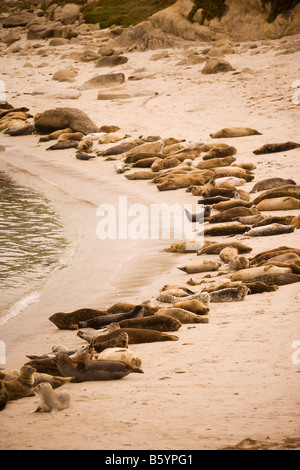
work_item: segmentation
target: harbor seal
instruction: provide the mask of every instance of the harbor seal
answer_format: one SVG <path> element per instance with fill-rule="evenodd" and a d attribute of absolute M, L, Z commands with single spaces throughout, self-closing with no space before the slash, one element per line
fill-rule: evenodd
<path fill-rule="evenodd" d="M 53 388 L 54 389 L 58 388 L 70 382 L 73 378 L 74 377 L 66 377 L 52 376 L 48 374 L 34 372 L 34 387 L 35 387 L 40 384 L 46 382 L 50 384 Z"/>
<path fill-rule="evenodd" d="M 261 147 L 253 152 L 255 155 L 259 155 L 273 153 L 281 152 L 295 149 L 296 148 L 300 147 L 300 144 L 293 142 L 289 141 L 289 142 L 282 143 L 266 144 Z"/>
<path fill-rule="evenodd" d="M 244 269 L 246 269 L 250 266 L 250 262 L 249 261 L 246 257 L 238 255 L 236 256 L 234 256 L 230 259 L 228 264 L 230 269 L 236 271 Z"/>
<path fill-rule="evenodd" d="M 5 389 L 2 384 L 2 382 L 0 379 L 0 411 L 2 411 L 6 406 L 8 402 L 8 395 Z"/>
<path fill-rule="evenodd" d="M 240 242 L 230 241 L 232 242 L 217 242 L 210 245 L 205 246 L 197 252 L 198 255 L 207 254 L 219 254 L 224 248 L 229 247 L 236 248 L 239 254 L 241 254 L 248 253 L 252 251 L 252 248 Z"/>
<path fill-rule="evenodd" d="M 2 381 L 2 386 L 3 390 L 7 393 L 8 400 L 15 400 L 29 396 L 33 396 L 33 390 L 34 380 L 33 375 L 36 370 L 29 365 L 24 365 L 20 370 L 20 374 L 18 378 L 6 381 Z"/>
<path fill-rule="evenodd" d="M 257 135 L 261 135 L 263 134 L 256 130 L 251 128 L 237 127 L 233 127 L 229 128 L 224 128 L 219 131 L 209 135 L 212 138 L 229 138 L 240 137 Z"/>
<path fill-rule="evenodd" d="M 99 330 L 86 331 L 79 330 L 77 334 L 79 337 L 90 343 L 98 336 L 99 336 L 110 333 L 112 331 L 114 331 L 120 329 L 120 325 L 116 323 L 112 323 L 103 329 Z M 119 347 L 125 347 L 123 345 Z"/>
<path fill-rule="evenodd" d="M 232 163 L 236 161 L 236 158 L 232 156 L 227 156 L 229 157 L 221 158 L 213 158 L 204 160 L 198 163 L 196 166 L 197 169 L 209 169 L 217 167 L 228 166 L 232 164 Z"/>
<path fill-rule="evenodd" d="M 230 200 L 229 197 L 219 196 L 214 196 L 210 197 L 206 197 L 197 201 L 197 204 L 202 205 L 213 205 L 218 203 L 221 202 L 229 201 Z"/>
<path fill-rule="evenodd" d="M 56 313 L 49 317 L 49 320 L 53 323 L 60 329 L 74 329 L 73 325 L 77 324 L 81 321 L 85 321 L 102 315 L 106 315 L 106 311 L 102 311 L 94 309 L 87 308 L 83 308 L 73 312 L 67 313 L 60 312 Z"/>
<path fill-rule="evenodd" d="M 255 184 L 250 192 L 250 193 L 254 193 L 280 187 L 280 186 L 289 185 L 295 185 L 297 184 L 294 180 L 290 179 L 285 179 L 277 177 L 273 177 L 275 178 L 269 178 L 262 180 Z"/>
<path fill-rule="evenodd" d="M 33 412 L 40 412 L 40 411 L 56 413 L 57 412 L 65 409 L 69 407 L 70 403 L 70 396 L 68 392 L 64 390 L 58 392 L 54 391 L 50 383 L 46 382 L 43 382 L 34 387 L 34 393 L 39 396 L 39 399 L 37 407 Z"/>
<path fill-rule="evenodd" d="M 234 281 L 243 281 L 251 279 L 257 278 L 263 275 L 272 274 L 276 273 L 277 274 L 282 274 L 291 273 L 292 270 L 289 268 L 285 268 L 273 266 L 263 266 L 259 267 L 253 267 L 241 270 L 235 273 L 231 276 L 231 280 Z"/>
<path fill-rule="evenodd" d="M 199 250 L 206 246 L 211 245 L 213 242 L 205 240 L 203 241 L 196 241 L 192 240 L 190 241 L 176 242 L 172 244 L 169 248 L 164 249 L 164 251 L 174 253 L 195 253 Z"/>
<path fill-rule="evenodd" d="M 264 219 L 264 216 L 261 214 L 256 214 L 258 215 L 250 216 L 240 217 L 236 220 L 240 223 L 246 225 L 251 225 L 255 226 L 258 222 Z"/>
<path fill-rule="evenodd" d="M 119 335 L 119 332 L 122 333 L 124 332 L 128 334 L 128 344 L 132 344 L 147 343 L 163 341 L 176 341 L 179 339 L 177 336 L 162 332 L 150 329 L 123 328 L 119 330 L 114 331 L 107 334 L 96 337 L 92 344 L 94 348 L 98 353 L 97 345 L 114 338 Z"/>
<path fill-rule="evenodd" d="M 218 261 L 202 260 L 201 261 L 188 264 L 188 265 L 182 267 L 178 267 L 179 270 L 183 271 L 188 274 L 198 273 L 205 272 L 214 271 L 218 270 L 221 265 Z"/>
<path fill-rule="evenodd" d="M 78 327 L 81 328 L 86 328 L 86 327 L 90 328 L 99 329 L 111 323 L 119 323 L 123 320 L 143 317 L 144 311 L 142 306 L 138 305 L 131 311 L 123 313 L 110 314 L 103 316 L 96 317 L 92 319 L 86 321 L 82 321 L 78 322 Z"/>
<path fill-rule="evenodd" d="M 272 292 L 278 290 L 278 286 L 276 285 L 268 285 L 258 281 L 254 282 L 249 281 L 247 284 L 243 284 L 241 281 L 237 281 L 233 282 L 231 281 L 227 281 L 217 286 L 212 287 L 207 289 L 210 293 L 213 292 L 223 289 L 231 288 L 235 288 L 244 285 L 249 288 L 250 292 L 248 292 L 248 296 L 249 295 L 266 292 Z"/>
<path fill-rule="evenodd" d="M 141 368 L 142 364 L 141 360 L 134 352 L 127 348 L 120 348 L 116 347 L 118 348 L 108 348 L 101 352 L 98 356 L 98 360 L 115 361 L 121 361 L 128 365 L 128 366 L 136 368 Z"/>
<path fill-rule="evenodd" d="M 238 250 L 235 248 L 231 246 L 227 246 L 226 248 L 222 249 L 220 253 L 219 254 L 220 259 L 225 263 L 227 264 L 232 258 L 238 255 Z"/>
<path fill-rule="evenodd" d="M 261 220 L 260 220 L 254 224 L 252 228 L 255 228 L 273 224 L 292 225 L 293 216 L 262 216 Z"/>
<path fill-rule="evenodd" d="M 159 331 L 177 331 L 182 325 L 178 320 L 172 317 L 156 315 L 148 316 L 149 317 L 131 319 L 125 320 L 120 321 L 119 324 L 121 328 L 134 328 L 149 329 Z"/>
<path fill-rule="evenodd" d="M 277 256 L 289 253 L 293 253 L 299 255 L 300 255 L 300 249 L 285 246 L 281 246 L 271 250 L 269 250 L 262 252 L 259 253 L 250 259 L 250 264 L 253 265 L 257 265 Z"/>
<path fill-rule="evenodd" d="M 286 185 L 278 188 L 276 188 L 265 191 L 253 200 L 253 204 L 256 205 L 260 203 L 262 201 L 266 199 L 278 198 L 285 197 L 292 197 L 298 199 L 300 199 L 300 185 Z"/>
<path fill-rule="evenodd" d="M 199 232 L 199 235 L 204 234 L 204 236 L 222 236 L 231 235 L 242 234 L 248 232 L 251 228 L 247 226 L 242 224 L 228 224 L 226 225 L 215 226 L 211 227 L 205 228 L 203 232 Z"/>
<path fill-rule="evenodd" d="M 299 199 L 292 197 L 277 197 L 279 198 L 265 199 L 258 203 L 256 207 L 258 211 L 271 211 L 288 210 L 292 210 L 299 209 L 300 207 L 300 199 Z"/>
<path fill-rule="evenodd" d="M 117 380 L 122 378 L 131 373 L 144 373 L 141 369 L 129 366 L 123 362 L 119 361 L 91 360 L 86 361 L 83 363 L 76 363 L 70 359 L 68 355 L 64 353 L 60 353 L 55 358 L 57 365 L 63 376 L 73 376 L 76 382 L 111 380 Z"/>
<path fill-rule="evenodd" d="M 208 323 L 209 319 L 206 317 L 201 316 L 187 310 L 181 308 L 177 308 L 171 307 L 173 308 L 163 308 L 158 310 L 155 314 L 156 315 L 164 315 L 172 317 L 178 320 L 183 324 L 202 323 Z"/>
<path fill-rule="evenodd" d="M 293 225 L 284 225 L 276 223 L 273 224 L 267 225 L 266 225 L 253 228 L 249 231 L 248 231 L 247 235 L 252 237 L 263 236 L 270 236 L 288 233 L 291 233 L 297 228 Z"/>
<path fill-rule="evenodd" d="M 246 280 L 242 281 L 246 284 L 255 282 L 260 282 L 264 283 L 268 285 L 274 285 L 279 286 L 286 285 L 298 282 L 300 282 L 300 275 L 287 272 L 289 273 L 273 273 L 261 275 L 256 277 L 249 280 Z"/>
<path fill-rule="evenodd" d="M 209 307 L 202 302 L 198 300 L 190 300 L 188 301 L 184 301 L 173 304 L 173 308 L 180 308 L 191 312 L 196 314 L 197 315 L 207 315 L 209 312 Z"/>
<path fill-rule="evenodd" d="M 250 289 L 244 285 L 241 285 L 241 286 L 233 288 L 229 288 L 221 289 L 211 293 L 211 302 L 227 302 L 240 301 L 244 300 L 247 295 L 250 291 Z"/>
<path fill-rule="evenodd" d="M 259 214 L 259 208 L 252 207 L 250 208 L 238 206 L 239 207 L 234 207 L 230 209 L 225 210 L 219 213 L 209 217 L 208 220 L 209 223 L 220 223 L 236 221 L 239 217 L 242 217 L 251 215 L 255 215 Z"/>
<path fill-rule="evenodd" d="M 38 359 L 34 359 L 30 361 L 25 364 L 26 366 L 30 366 L 34 368 L 36 372 L 41 373 L 43 373 L 51 375 L 60 377 L 62 375 L 61 374 L 54 360 L 56 356 L 54 356 L 50 358 Z"/>
<path fill-rule="evenodd" d="M 197 300 L 207 305 L 209 303 L 210 299 L 210 297 L 208 293 L 206 292 L 200 292 L 184 297 L 183 301 Z M 164 301 L 170 303 L 176 303 L 180 300 L 179 298 L 175 296 L 169 295 L 167 298 L 166 296 Z"/>
<path fill-rule="evenodd" d="M 99 343 L 95 344 L 97 336 L 91 343 L 96 352 L 101 352 L 105 350 L 105 349 L 114 348 L 120 348 L 124 349 L 128 348 L 129 337 L 127 333 L 122 331 L 119 335 L 114 338 L 109 339 L 106 341 Z"/>
<path fill-rule="evenodd" d="M 202 157 L 204 161 L 207 160 L 217 158 L 226 158 L 234 155 L 237 153 L 237 149 L 235 147 L 227 145 L 228 144 L 211 144 L 207 145 L 203 145 L 203 151 L 208 152 Z"/>
<path fill-rule="evenodd" d="M 249 208 L 252 206 L 252 202 L 243 200 L 244 199 L 234 199 L 227 201 L 218 203 L 213 205 L 212 207 L 214 210 L 221 211 L 227 210 L 232 208 L 235 207 L 241 206 Z"/>

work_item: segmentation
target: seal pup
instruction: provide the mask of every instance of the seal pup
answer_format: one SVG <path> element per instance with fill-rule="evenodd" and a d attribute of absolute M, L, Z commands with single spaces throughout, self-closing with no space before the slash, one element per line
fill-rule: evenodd
<path fill-rule="evenodd" d="M 18 378 L 6 381 L 2 381 L 2 386 L 3 390 L 7 393 L 8 400 L 14 400 L 22 398 L 33 395 L 33 390 L 34 380 L 33 375 L 36 370 L 29 365 L 24 365 L 20 370 L 20 374 Z"/>
<path fill-rule="evenodd" d="M 216 303 L 221 302 L 229 302 L 240 301 L 244 300 L 250 291 L 250 289 L 244 285 L 241 285 L 241 286 L 233 288 L 229 288 L 221 289 L 211 293 L 211 301 Z"/>
<path fill-rule="evenodd" d="M 96 352 L 101 352 L 105 350 L 105 349 L 114 348 L 120 348 L 124 349 L 128 348 L 129 337 L 127 333 L 125 332 L 121 332 L 117 337 L 109 339 L 106 341 L 99 343 L 95 344 L 95 343 L 94 339 L 91 343 Z"/>
<path fill-rule="evenodd" d="M 156 315 L 148 317 L 124 320 L 119 322 L 121 328 L 144 328 L 159 331 L 177 331 L 182 326 L 181 322 L 176 319 L 172 317 Z"/>
<path fill-rule="evenodd" d="M 54 391 L 50 383 L 46 382 L 43 382 L 34 387 L 34 393 L 39 396 L 39 399 L 37 407 L 33 412 L 38 412 L 42 411 L 55 413 L 64 409 L 68 408 L 70 404 L 70 396 L 68 392 L 64 390 L 58 392 Z"/>
<path fill-rule="evenodd" d="M 202 260 L 201 261 L 188 264 L 188 265 L 182 267 L 178 267 L 179 270 L 183 271 L 188 274 L 198 273 L 205 272 L 214 271 L 218 270 L 221 265 L 218 261 Z"/>
<path fill-rule="evenodd" d="M 106 334 L 112 331 L 120 329 L 120 327 L 118 323 L 111 323 L 111 324 L 104 328 L 100 330 L 84 331 L 79 330 L 77 334 L 77 336 L 78 336 L 88 342 L 92 342 L 95 337 L 99 336 L 102 334 Z"/>
<path fill-rule="evenodd" d="M 94 381 L 111 380 L 117 380 L 122 378 L 131 373 L 144 373 L 141 369 L 129 366 L 123 362 L 119 361 L 91 360 L 86 361 L 83 363 L 76 363 L 69 358 L 69 356 L 64 353 L 60 353 L 56 358 L 57 365 L 63 376 L 73 376 L 76 382 Z"/>
<path fill-rule="evenodd" d="M 187 301 L 185 300 L 186 301 L 178 302 L 173 304 L 173 308 L 179 308 L 190 311 L 191 312 L 196 314 L 197 315 L 207 315 L 209 312 L 209 307 L 200 301 L 198 300 L 191 300 Z"/>
<path fill-rule="evenodd" d="M 229 246 L 225 248 L 221 250 L 221 251 L 219 254 L 220 259 L 225 263 L 229 263 L 230 259 L 238 255 L 238 250 L 235 248 L 231 246 Z"/>
<path fill-rule="evenodd" d="M 120 328 L 120 330 L 114 331 L 107 334 L 96 337 L 94 341 L 93 340 L 93 345 L 94 349 L 98 352 L 97 345 L 104 342 L 114 338 L 119 335 L 119 332 L 122 333 L 124 332 L 128 334 L 128 344 L 132 344 L 147 343 L 163 341 L 176 341 L 179 339 L 177 336 L 162 332 L 150 329 L 125 328 Z"/>
<path fill-rule="evenodd" d="M 269 178 L 262 180 L 255 184 L 250 192 L 251 193 L 253 193 L 270 189 L 277 188 L 281 186 L 288 185 L 295 185 L 297 184 L 294 180 L 290 179 L 285 179 L 277 177 L 273 177 L 275 178 Z"/>
<path fill-rule="evenodd" d="M 78 323 L 78 327 L 81 328 L 92 327 L 90 328 L 98 329 L 111 323 L 118 323 L 123 320 L 131 318 L 138 318 L 143 317 L 144 311 L 142 306 L 138 305 L 131 311 L 123 313 L 108 315 L 96 317 L 92 319 L 85 321 L 81 321 Z"/>
<path fill-rule="evenodd" d="M 163 308 L 158 310 L 154 315 L 164 315 L 172 317 L 178 320 L 183 324 L 204 323 L 208 323 L 209 319 L 205 317 L 196 314 L 187 310 L 180 308 L 176 308 L 173 307 L 169 308 Z"/>
<path fill-rule="evenodd" d="M 246 257 L 238 255 L 237 256 L 233 256 L 229 261 L 228 264 L 230 269 L 236 271 L 244 269 L 246 269 L 250 266 L 250 262 L 249 261 Z"/>
<path fill-rule="evenodd" d="M 102 360 L 121 361 L 128 365 L 128 366 L 137 368 L 141 368 L 142 364 L 141 360 L 134 352 L 127 348 L 121 348 L 115 347 L 117 348 L 108 348 L 101 352 L 98 356 L 98 360 Z"/>
<path fill-rule="evenodd" d="M 249 231 L 248 231 L 247 235 L 252 237 L 263 236 L 270 236 L 283 234 L 288 233 L 292 233 L 297 228 L 293 225 L 284 225 L 276 223 L 268 225 L 265 225 L 253 228 Z"/>

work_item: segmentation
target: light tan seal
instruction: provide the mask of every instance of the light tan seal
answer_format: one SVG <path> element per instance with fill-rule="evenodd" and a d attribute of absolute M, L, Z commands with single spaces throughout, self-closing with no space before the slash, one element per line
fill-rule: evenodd
<path fill-rule="evenodd" d="M 55 413 L 59 411 L 63 410 L 69 407 L 70 403 L 70 395 L 67 391 L 63 390 L 58 392 L 54 391 L 50 383 L 44 382 L 34 387 L 34 393 L 39 396 L 39 401 L 37 407 L 33 412 L 41 412 L 39 411 Z"/>
<path fill-rule="evenodd" d="M 231 246 L 227 246 L 226 248 L 222 249 L 219 255 L 221 259 L 224 263 L 229 263 L 230 260 L 234 257 L 238 255 L 238 250 L 235 248 Z"/>
<path fill-rule="evenodd" d="M 106 360 L 119 361 L 123 362 L 131 367 L 137 368 L 141 368 L 142 364 L 142 361 L 134 352 L 127 348 L 107 348 L 98 355 L 98 360 Z"/>
<path fill-rule="evenodd" d="M 256 130 L 251 128 L 237 127 L 233 127 L 229 128 L 224 128 L 219 131 L 209 135 L 212 138 L 229 138 L 242 137 L 246 136 L 263 135 L 258 131 Z"/>
<path fill-rule="evenodd" d="M 250 266 L 250 262 L 249 261 L 246 257 L 238 255 L 236 256 L 234 256 L 230 259 L 228 264 L 230 269 L 236 271 L 244 269 L 246 269 Z"/>
<path fill-rule="evenodd" d="M 2 389 L 7 392 L 8 400 L 15 400 L 29 396 L 33 395 L 34 378 L 33 375 L 36 370 L 29 365 L 24 365 L 20 370 L 20 375 L 17 379 L 13 379 L 8 381 L 2 381 Z"/>
<path fill-rule="evenodd" d="M 155 314 L 156 315 L 165 315 L 170 316 L 177 319 L 178 320 L 183 324 L 204 323 L 208 323 L 209 319 L 206 317 L 201 316 L 187 310 L 180 308 L 176 308 L 173 307 L 169 308 L 163 308 L 158 310 Z"/>
<path fill-rule="evenodd" d="M 256 267 L 244 269 L 237 272 L 232 275 L 231 278 L 232 281 L 243 281 L 256 278 L 263 275 L 272 274 L 282 274 L 291 273 L 292 270 L 289 268 L 285 268 L 273 266 L 262 266 L 260 267 Z"/>
<path fill-rule="evenodd" d="M 300 209 L 300 200 L 296 198 L 292 197 L 277 197 L 279 198 L 265 199 L 258 203 L 256 207 L 260 211 L 272 211 L 287 210 L 291 210 Z"/>
<path fill-rule="evenodd" d="M 202 302 L 198 300 L 191 300 L 187 301 L 184 301 L 173 304 L 173 308 L 179 308 L 190 311 L 191 312 L 196 314 L 197 315 L 207 315 L 209 312 L 209 307 Z"/>
<path fill-rule="evenodd" d="M 188 274 L 198 273 L 205 272 L 214 271 L 218 270 L 221 265 L 218 261 L 202 260 L 201 261 L 188 264 L 188 265 L 182 267 L 178 267 L 179 270 L 183 271 Z"/>

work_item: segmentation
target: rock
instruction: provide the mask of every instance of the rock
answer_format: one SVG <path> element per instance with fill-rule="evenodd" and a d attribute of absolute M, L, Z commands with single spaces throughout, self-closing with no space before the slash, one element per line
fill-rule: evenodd
<path fill-rule="evenodd" d="M 91 121 L 87 114 L 80 110 L 76 108 L 57 108 L 48 110 L 41 114 L 35 117 L 35 126 L 37 133 L 42 134 L 48 134 L 57 130 L 67 128 L 71 128 L 75 132 L 81 132 L 85 134 L 93 133 L 98 131 L 98 126 Z"/>
<path fill-rule="evenodd" d="M 15 12 L 2 20 L 2 24 L 4 28 L 20 27 L 24 27 L 25 26 L 36 17 L 33 13 L 23 12 Z"/>
<path fill-rule="evenodd" d="M 97 100 L 110 101 L 108 100 L 122 99 L 122 100 L 131 98 L 131 95 L 128 93 L 105 93 L 99 92 L 97 98 Z"/>
<path fill-rule="evenodd" d="M 67 3 L 67 4 L 63 6 L 61 16 L 62 20 L 65 25 L 69 25 L 74 24 L 77 19 L 78 19 L 80 11 L 80 5 L 79 5 L 72 3 Z"/>
<path fill-rule="evenodd" d="M 45 39 L 49 38 L 53 36 L 53 29 L 50 28 L 45 25 L 41 24 L 34 24 L 29 27 L 29 28 L 27 32 L 27 40 L 34 40 Z"/>
<path fill-rule="evenodd" d="M 82 84 L 79 88 L 81 91 L 95 88 L 108 87 L 117 86 L 125 82 L 125 75 L 122 73 L 115 73 L 117 74 L 112 74 L 98 75 Z"/>
<path fill-rule="evenodd" d="M 234 70 L 234 68 L 230 65 L 231 64 L 223 59 L 214 58 L 210 58 L 206 63 L 202 71 L 202 74 L 213 74 L 222 72 L 226 72 Z"/>
<path fill-rule="evenodd" d="M 52 79 L 61 82 L 73 82 L 75 78 L 77 75 L 77 71 L 73 70 L 60 70 L 56 72 L 53 75 Z"/>
<path fill-rule="evenodd" d="M 0 146 L 0 152 L 6 151 L 5 150 L 5 146 L 1 145 Z"/>
<path fill-rule="evenodd" d="M 60 90 L 49 95 L 50 96 L 56 99 L 78 99 L 82 94 L 79 90 L 73 89 L 63 89 L 65 90 Z"/>
<path fill-rule="evenodd" d="M 60 46 L 62 46 L 70 43 L 71 42 L 67 39 L 63 38 L 54 38 L 49 41 L 49 46 L 55 47 Z"/>
<path fill-rule="evenodd" d="M 21 35 L 17 32 L 13 31 L 4 36 L 2 40 L 5 43 L 9 46 L 15 42 L 21 39 Z"/>
<path fill-rule="evenodd" d="M 213 47 L 207 54 L 208 57 L 221 57 L 227 54 L 232 54 L 234 53 L 234 49 L 232 47 L 228 45 L 223 45 L 225 46 Z"/>
<path fill-rule="evenodd" d="M 115 52 L 115 50 L 111 48 L 105 46 L 101 46 L 98 51 L 98 54 L 102 56 L 103 57 L 112 56 Z"/>
<path fill-rule="evenodd" d="M 128 58 L 124 56 L 120 55 L 119 56 L 115 55 L 111 55 L 113 56 L 104 57 L 100 58 L 97 63 L 96 66 L 97 68 L 104 67 L 112 67 L 124 64 L 127 62 L 128 62 Z"/>
<path fill-rule="evenodd" d="M 81 55 L 80 60 L 80 61 L 85 63 L 88 62 L 94 61 L 100 58 L 100 55 L 94 51 L 88 50 Z"/>

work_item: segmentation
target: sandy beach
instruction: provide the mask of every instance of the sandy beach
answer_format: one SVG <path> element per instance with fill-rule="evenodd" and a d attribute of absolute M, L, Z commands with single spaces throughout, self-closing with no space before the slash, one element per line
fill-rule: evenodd
<path fill-rule="evenodd" d="M 299 364 L 292 362 L 293 343 L 300 339 L 299 308 L 299 284 L 280 286 L 277 291 L 247 296 L 243 302 L 217 303 L 210 304 L 209 323 L 184 325 L 176 333 L 178 341 L 130 345 L 131 349 L 142 359 L 143 375 L 133 373 L 119 381 L 73 383 L 63 386 L 71 395 L 71 407 L 54 415 L 45 413 L 29 414 L 35 407 L 38 397 L 28 397 L 9 403 L 1 413 L 1 450 L 25 449 L 90 450 L 176 450 L 219 449 L 236 445 L 246 437 L 276 449 L 289 439 L 300 440 Z M 158 135 L 162 138 L 173 137 L 197 144 L 216 142 L 209 135 L 225 127 L 250 127 L 258 130 L 262 135 L 225 139 L 221 141 L 237 148 L 236 163 L 253 162 L 255 179 L 242 187 L 249 192 L 255 183 L 267 177 L 291 178 L 300 184 L 299 149 L 267 155 L 254 155 L 252 151 L 267 143 L 292 141 L 299 142 L 299 104 L 293 102 L 293 83 L 299 79 L 300 52 L 286 53 L 300 38 L 296 35 L 277 40 L 233 44 L 234 54 L 225 56 L 235 71 L 213 75 L 200 74 L 204 64 L 188 65 L 180 64 L 189 54 L 203 50 L 208 43 L 187 43 L 186 47 L 153 51 L 125 53 L 129 60 L 112 71 L 125 73 L 126 82 L 112 91 L 145 92 L 144 96 L 105 101 L 97 100 L 98 89 L 85 90 L 77 100 L 51 98 L 51 90 L 75 89 L 98 73 L 93 62 L 82 63 L 68 57 L 68 53 L 81 51 L 98 38 L 89 35 L 62 47 L 49 47 L 46 41 L 37 41 L 45 49 L 44 54 L 1 53 L 0 68 L 7 87 L 7 101 L 15 107 L 27 106 L 33 115 L 55 107 L 75 107 L 81 109 L 99 126 L 116 124 L 127 136 L 126 141 L 143 136 Z M 196 204 L 197 198 L 184 189 L 160 192 L 149 181 L 129 181 L 115 170 L 115 162 L 99 157 L 90 161 L 77 161 L 74 149 L 47 151 L 50 142 L 40 144 L 38 135 L 12 137 L 0 133 L 0 143 L 6 147 L 0 154 L 0 169 L 24 186 L 31 187 L 43 194 L 62 220 L 70 245 L 57 268 L 39 289 L 39 299 L 0 328 L 0 339 L 6 343 L 7 361 L 5 368 L 20 368 L 27 360 L 26 355 L 48 353 L 57 343 L 78 348 L 84 343 L 74 331 L 58 330 L 48 319 L 54 312 L 68 312 L 85 307 L 104 309 L 117 302 L 139 303 L 156 298 L 164 284 L 185 285 L 190 278 L 200 281 L 204 276 L 186 274 L 177 268 L 197 259 L 197 254 L 165 253 L 173 240 L 99 240 L 96 234 L 98 205 L 108 203 L 118 206 L 119 196 L 126 196 L 129 204 Z M 267 237 L 248 237 L 246 233 L 233 238 L 252 247 L 251 255 L 280 246 L 299 247 L 299 229 L 292 233 Z M 52 81 L 54 71 L 73 68 L 78 72 L 75 81 L 69 84 Z M 32 94 L 33 90 L 46 86 L 50 93 L 42 95 Z M 111 144 L 94 144 L 98 150 L 109 148 Z M 228 237 L 208 237 L 213 241 L 228 241 Z M 102 68 L 99 73 L 112 73 L 111 68 Z M 286 215 L 280 211 L 263 215 Z M 300 211 L 292 210 L 289 215 L 298 215 Z M 140 80 L 128 79 L 140 75 Z M 218 254 L 208 258 L 218 260 Z M 28 61 L 33 67 L 24 67 Z"/>

